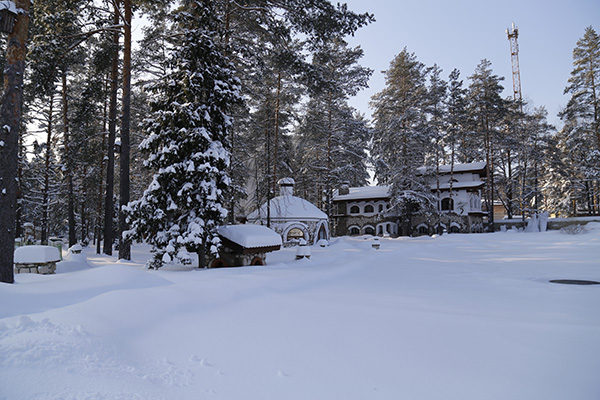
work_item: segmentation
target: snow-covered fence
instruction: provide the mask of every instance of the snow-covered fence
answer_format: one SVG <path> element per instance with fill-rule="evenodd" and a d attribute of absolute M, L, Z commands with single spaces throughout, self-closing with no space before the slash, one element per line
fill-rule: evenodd
<path fill-rule="evenodd" d="M 56 263 L 60 261 L 61 257 L 58 248 L 52 246 L 38 245 L 33 245 L 31 246 L 24 246 L 16 248 L 14 252 L 14 261 L 15 273 L 26 273 L 53 274 L 56 270 Z"/>
<path fill-rule="evenodd" d="M 552 230 L 559 230 L 570 225 L 585 225 L 590 222 L 600 222 L 600 216 L 591 216 L 587 217 L 557 218 L 547 218 L 544 222 L 545 226 L 541 226 L 537 231 Z M 503 226 L 507 229 L 516 228 L 525 229 L 531 220 L 526 218 L 525 222 L 520 218 L 514 218 L 512 219 L 507 219 L 494 221 L 494 226 L 496 231 L 501 231 Z"/>

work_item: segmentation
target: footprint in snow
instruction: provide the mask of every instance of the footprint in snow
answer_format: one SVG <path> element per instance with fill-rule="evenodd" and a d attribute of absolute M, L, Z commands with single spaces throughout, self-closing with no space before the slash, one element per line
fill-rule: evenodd
<path fill-rule="evenodd" d="M 196 362 L 200 364 L 200 366 L 205 367 L 210 367 L 214 366 L 205 359 L 206 358 L 201 358 L 195 354 L 191 356 L 190 356 L 189 360 L 192 362 Z"/>
<path fill-rule="evenodd" d="M 279 370 L 278 370 L 277 372 L 277 376 L 280 377 L 287 377 L 290 376 L 283 371 Z"/>

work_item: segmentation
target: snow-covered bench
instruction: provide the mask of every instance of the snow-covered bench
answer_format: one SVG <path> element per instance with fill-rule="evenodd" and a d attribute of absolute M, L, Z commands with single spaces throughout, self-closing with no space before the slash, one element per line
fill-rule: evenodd
<path fill-rule="evenodd" d="M 59 249 L 53 246 L 37 245 L 17 247 L 14 252 L 14 261 L 15 273 L 26 273 L 53 274 L 56 270 L 56 263 L 61 260 Z"/>
<path fill-rule="evenodd" d="M 266 265 L 266 253 L 280 249 L 282 244 L 282 239 L 280 235 L 272 230 L 264 226 L 251 224 L 243 225 L 230 225 L 218 227 L 217 231 L 221 240 L 222 246 L 219 252 L 219 258 L 213 259 L 209 264 L 209 268 L 237 266 L 260 265 Z"/>

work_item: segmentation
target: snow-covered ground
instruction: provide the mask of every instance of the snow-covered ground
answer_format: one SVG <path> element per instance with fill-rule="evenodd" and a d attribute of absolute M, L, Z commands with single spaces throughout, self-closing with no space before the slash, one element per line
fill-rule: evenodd
<path fill-rule="evenodd" d="M 600 223 L 591 223 L 587 233 L 573 235 L 557 232 L 533 233 L 460 234 L 415 238 L 381 239 L 381 250 L 374 250 L 366 238 L 337 238 L 328 248 L 312 247 L 312 259 L 295 261 L 295 249 L 284 249 L 268 255 L 268 266 L 205 270 L 173 266 L 155 272 L 142 268 L 149 255 L 147 246 L 133 246 L 133 262 L 116 263 L 114 257 L 98 256 L 89 248 L 57 265 L 57 275 L 18 274 L 14 285 L 0 284 L 0 399 L 169 399 L 346 399 L 405 399 L 598 400 L 600 396 L 600 285 L 582 286 L 548 283 L 553 279 L 582 279 L 600 281 Z"/>

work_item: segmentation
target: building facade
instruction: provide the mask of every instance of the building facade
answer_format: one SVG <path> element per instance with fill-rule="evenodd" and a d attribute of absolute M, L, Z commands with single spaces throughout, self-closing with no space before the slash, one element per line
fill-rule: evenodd
<path fill-rule="evenodd" d="M 421 168 L 417 171 L 427 180 L 430 189 L 436 198 L 438 213 L 436 217 L 415 214 L 410 217 L 411 236 L 446 232 L 465 233 L 483 231 L 483 218 L 485 214 L 482 210 L 482 191 L 485 185 L 486 163 L 470 163 L 451 166 L 442 165 L 437 168 Z M 400 229 L 400 221 L 402 216 L 390 211 L 390 186 L 357 187 L 353 188 L 343 185 L 333 195 L 333 231 L 336 236 L 364 234 L 398 236 Z"/>

